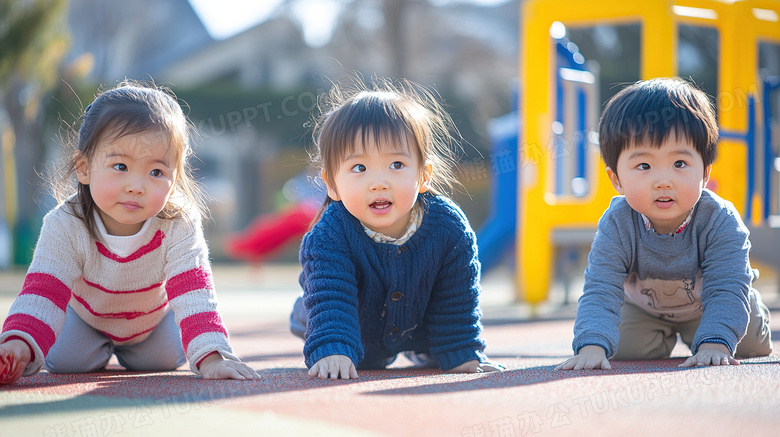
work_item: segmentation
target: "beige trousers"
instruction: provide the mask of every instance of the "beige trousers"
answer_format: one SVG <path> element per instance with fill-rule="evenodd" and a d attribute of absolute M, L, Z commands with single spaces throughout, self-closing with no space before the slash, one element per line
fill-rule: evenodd
<path fill-rule="evenodd" d="M 648 313 L 632 303 L 625 302 L 621 310 L 622 316 L 619 328 L 619 340 L 616 354 L 610 359 L 621 360 L 645 360 L 669 358 L 677 340 L 677 333 L 679 333 L 684 343 L 690 347 L 700 322 L 701 317 L 686 322 L 677 322 L 661 319 Z M 772 351 L 771 332 L 769 325 L 769 310 L 763 303 L 759 294 L 754 288 L 749 294 L 750 310 L 749 321 L 746 334 L 737 345 L 735 356 L 739 358 L 744 358 L 769 355 Z"/>

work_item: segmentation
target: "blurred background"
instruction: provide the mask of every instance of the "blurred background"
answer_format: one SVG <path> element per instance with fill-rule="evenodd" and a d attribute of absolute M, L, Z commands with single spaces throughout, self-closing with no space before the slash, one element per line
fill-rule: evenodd
<path fill-rule="evenodd" d="M 516 298 L 535 304 L 545 300 L 551 287 L 561 286 L 562 303 L 574 302 L 597 221 L 614 194 L 598 154 L 598 119 L 606 101 L 626 84 L 653 77 L 679 75 L 692 81 L 712 98 L 720 126 L 719 155 L 708 187 L 735 204 L 752 233 L 751 262 L 780 291 L 780 72 L 780 1 L 653 0 L 617 3 L 607 0 L 371 0 L 0 0 L 0 270 L 28 265 L 44 214 L 55 205 L 45 180 L 62 156 L 62 141 L 99 89 L 111 88 L 126 77 L 169 86 L 186 105 L 185 110 L 199 134 L 195 146 L 195 175 L 211 199 L 206 231 L 215 263 L 296 262 L 299 241 L 324 193 L 310 183 L 307 172 L 311 137 L 309 126 L 318 96 L 328 91 L 332 83 L 352 74 L 406 78 L 438 91 L 463 137 L 458 177 L 463 186 L 453 194 L 477 232 L 483 273 L 503 266 L 505 284 L 516 282 Z"/>
<path fill-rule="evenodd" d="M 1 0 L 0 5 L 0 123 L 2 143 L 0 190 L 0 269 L 29 263 L 44 214 L 55 205 L 44 179 L 62 155 L 62 139 L 69 125 L 73 125 L 99 88 L 109 88 L 125 78 L 153 81 L 170 87 L 189 107 L 188 116 L 199 131 L 193 164 L 198 179 L 213 199 L 209 204 L 213 219 L 206 224 L 214 261 L 230 261 L 225 249 L 226 237 L 247 228 L 254 221 L 277 214 L 300 197 L 312 138 L 307 126 L 318 95 L 329 90 L 330 81 L 351 72 L 405 78 L 430 86 L 440 92 L 465 140 L 461 160 L 467 172 L 460 179 L 465 188 L 454 195 L 477 228 L 486 217 L 489 185 L 489 120 L 511 111 L 517 95 L 512 91 L 518 68 L 519 0 L 265 0 L 260 2 L 228 0 Z M 298 258 L 295 239 L 277 250 L 269 258 L 293 261 Z"/>

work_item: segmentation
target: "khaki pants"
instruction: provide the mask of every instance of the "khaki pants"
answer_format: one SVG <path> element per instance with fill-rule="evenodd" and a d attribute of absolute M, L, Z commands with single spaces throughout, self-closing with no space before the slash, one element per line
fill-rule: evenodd
<path fill-rule="evenodd" d="M 669 358 L 676 343 L 678 331 L 685 345 L 690 346 L 700 322 L 701 317 L 685 322 L 675 322 L 658 318 L 648 313 L 632 303 L 625 302 L 621 310 L 622 316 L 619 328 L 619 340 L 616 354 L 611 358 L 617 360 L 645 360 Z M 749 294 L 750 310 L 749 321 L 746 333 L 737 346 L 735 357 L 744 358 L 769 355 L 772 351 L 771 334 L 769 323 L 769 309 L 762 303 L 759 293 L 753 288 Z"/>

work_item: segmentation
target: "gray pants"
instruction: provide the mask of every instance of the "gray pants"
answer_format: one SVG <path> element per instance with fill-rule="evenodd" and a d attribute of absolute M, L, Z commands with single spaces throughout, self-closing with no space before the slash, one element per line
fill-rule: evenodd
<path fill-rule="evenodd" d="M 87 324 L 68 305 L 63 330 L 45 358 L 44 368 L 51 373 L 86 373 L 101 370 L 107 365 L 112 355 L 116 354 L 120 364 L 128 370 L 143 371 L 166 371 L 174 369 L 186 363 L 186 356 L 183 349 L 180 332 L 172 311 L 168 313 L 146 339 L 138 344 L 117 346 L 105 335 Z"/>
<path fill-rule="evenodd" d="M 630 302 L 625 302 L 621 310 L 622 316 L 619 328 L 619 340 L 616 354 L 611 358 L 617 360 L 648 360 L 669 358 L 677 340 L 678 331 L 683 341 L 690 347 L 701 319 L 700 317 L 686 322 L 677 322 L 661 319 L 648 313 Z M 747 332 L 737 345 L 735 356 L 739 358 L 743 358 L 769 355 L 772 351 L 771 332 L 769 325 L 769 309 L 763 304 L 759 293 L 753 288 L 749 294 L 750 311 Z"/>

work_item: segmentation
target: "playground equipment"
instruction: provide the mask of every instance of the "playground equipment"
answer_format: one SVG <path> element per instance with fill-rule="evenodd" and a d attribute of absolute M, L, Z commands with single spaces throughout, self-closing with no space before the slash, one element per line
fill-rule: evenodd
<path fill-rule="evenodd" d="M 615 193 L 598 154 L 597 121 L 606 99 L 631 81 L 656 77 L 688 76 L 715 97 L 721 137 L 710 188 L 734 203 L 757 237 L 752 239 L 754 256 L 766 256 L 762 261 L 780 268 L 780 118 L 780 0 L 750 0 L 727 2 L 716 0 L 647 0 L 643 2 L 595 0 L 585 3 L 575 0 L 529 0 L 524 3 L 523 17 L 519 112 L 521 130 L 517 150 L 516 278 L 518 298 L 535 305 L 547 298 L 555 253 L 564 245 L 590 245 L 598 220 Z M 585 61 L 599 56 L 599 44 L 593 43 L 589 53 L 576 37 L 621 47 L 623 58 L 602 57 L 599 68 Z M 635 77 L 612 78 L 607 66 L 618 64 L 636 66 Z"/>
<path fill-rule="evenodd" d="M 286 206 L 276 211 L 259 217 L 252 221 L 245 229 L 227 236 L 225 246 L 226 253 L 233 259 L 257 263 L 265 260 L 277 253 L 288 244 L 301 238 L 307 231 L 320 210 L 322 201 L 325 197 L 324 185 L 319 177 L 311 177 L 306 170 L 286 182 L 281 193 L 288 202 Z"/>

